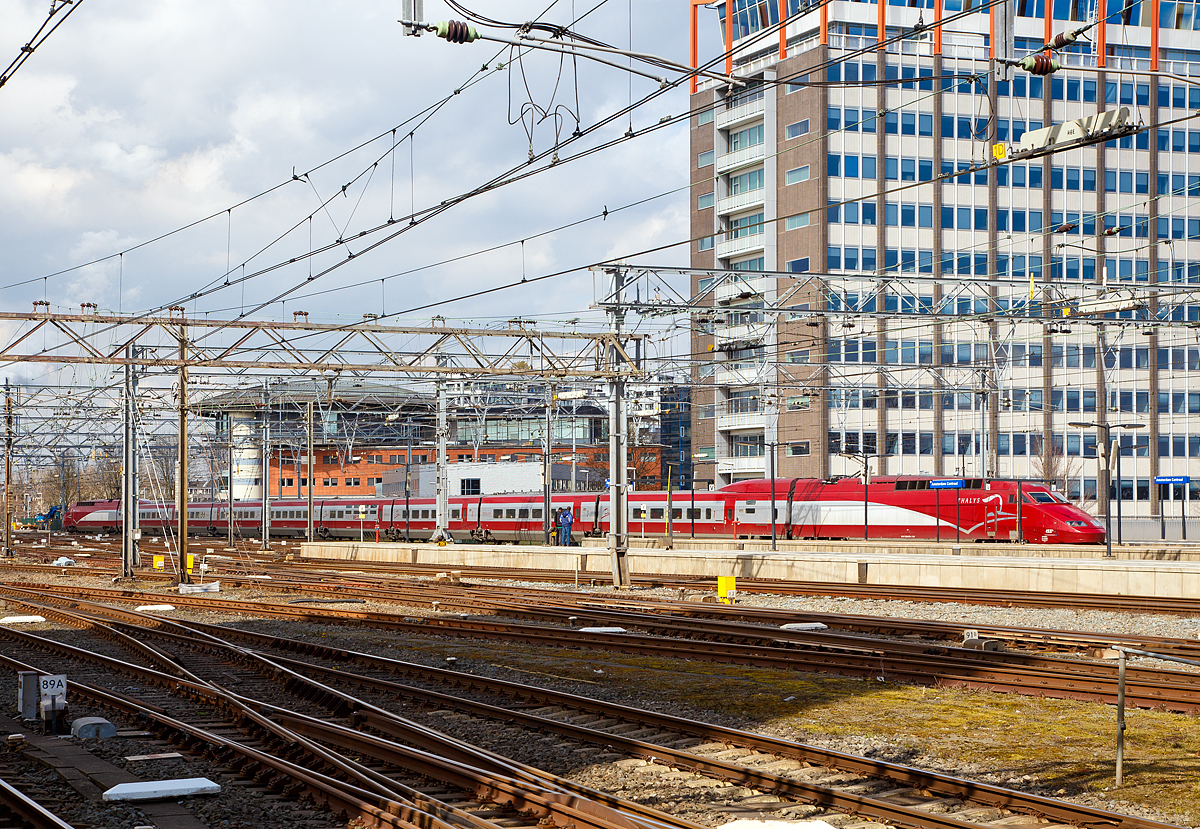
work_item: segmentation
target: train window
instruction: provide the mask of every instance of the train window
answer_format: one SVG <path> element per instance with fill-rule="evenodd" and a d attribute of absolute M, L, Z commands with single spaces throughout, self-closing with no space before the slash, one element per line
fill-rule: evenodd
<path fill-rule="evenodd" d="M 502 518 L 502 513 L 503 513 L 502 509 L 493 509 L 493 518 Z"/>
<path fill-rule="evenodd" d="M 672 509 L 672 519 L 678 519 L 682 518 L 682 509 Z"/>
<path fill-rule="evenodd" d="M 1012 504 L 1014 504 L 1016 501 L 1015 495 L 1011 494 L 1008 495 L 1007 503 Z"/>
<path fill-rule="evenodd" d="M 431 517 L 431 510 L 422 510 L 422 517 L 423 519 L 427 519 Z"/>
<path fill-rule="evenodd" d="M 664 516 L 664 508 L 651 508 L 651 519 L 662 519 Z"/>
<path fill-rule="evenodd" d="M 529 509 L 525 508 L 518 509 L 518 517 L 526 520 L 529 516 Z"/>
<path fill-rule="evenodd" d="M 460 520 L 461 513 L 459 509 L 454 509 L 451 514 L 452 520 Z"/>
<path fill-rule="evenodd" d="M 712 520 L 712 508 L 705 508 L 705 520 Z"/>
<path fill-rule="evenodd" d="M 1031 502 L 1036 503 L 1054 503 L 1055 500 L 1049 492 L 1035 491 L 1026 494 L 1027 499 Z"/>
<path fill-rule="evenodd" d="M 697 519 L 701 517 L 701 510 L 697 509 L 689 508 L 687 511 L 687 518 L 693 520 Z"/>
<path fill-rule="evenodd" d="M 756 510 L 755 509 L 754 507 L 746 507 L 745 510 L 746 514 L 754 514 Z"/>
<path fill-rule="evenodd" d="M 633 511 L 633 519 L 645 519 L 647 516 L 647 511 L 645 507 L 635 507 Z"/>
<path fill-rule="evenodd" d="M 532 519 L 538 519 L 542 518 L 542 508 L 536 508 L 532 510 Z"/>
<path fill-rule="evenodd" d="M 511 508 L 506 510 L 506 518 L 512 519 L 516 519 L 516 508 Z"/>

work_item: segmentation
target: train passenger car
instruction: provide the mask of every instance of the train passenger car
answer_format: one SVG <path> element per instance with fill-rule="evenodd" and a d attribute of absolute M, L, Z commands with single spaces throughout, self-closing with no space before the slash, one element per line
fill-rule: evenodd
<path fill-rule="evenodd" d="M 1011 541 L 1096 544 L 1105 541 L 1102 524 L 1041 483 L 967 478 L 960 489 L 937 489 L 926 476 L 880 476 L 864 487 L 860 478 L 748 480 L 705 492 L 630 492 L 628 526 L 630 537 L 659 537 L 672 529 L 677 536 L 738 539 L 772 537 L 791 539 L 897 538 L 938 541 Z M 374 540 L 429 539 L 436 531 L 436 499 L 339 498 L 313 501 L 311 521 L 317 538 Z M 449 498 L 448 529 L 453 538 L 491 542 L 538 543 L 544 538 L 542 493 L 517 494 Z M 189 503 L 189 531 L 194 534 L 226 535 L 231 520 L 235 534 L 245 538 L 261 534 L 263 505 L 258 501 Z M 605 535 L 609 524 L 608 493 L 555 493 L 552 499 L 552 512 L 568 506 L 574 515 L 573 537 Z M 120 526 L 120 504 L 114 500 L 72 504 L 63 523 L 66 530 L 114 533 Z M 307 535 L 310 507 L 304 499 L 271 501 L 270 531 L 273 536 L 301 538 Z M 164 533 L 176 526 L 173 506 L 142 501 L 138 521 L 147 533 Z"/>
<path fill-rule="evenodd" d="M 1035 543 L 1104 543 L 1104 525 L 1041 483 L 1006 480 L 964 479 L 962 488 L 942 489 L 931 487 L 932 478 L 921 476 L 880 476 L 865 486 L 860 478 L 775 480 L 774 489 L 775 536 L 787 538 L 892 538 L 939 541 L 1023 541 Z M 768 479 L 737 482 L 720 490 L 733 498 L 733 522 L 737 536 L 771 536 L 772 484 Z"/>

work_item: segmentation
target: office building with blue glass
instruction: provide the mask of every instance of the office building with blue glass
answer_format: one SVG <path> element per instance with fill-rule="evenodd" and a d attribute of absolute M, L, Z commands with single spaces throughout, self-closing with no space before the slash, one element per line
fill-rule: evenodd
<path fill-rule="evenodd" d="M 692 432 L 695 481 L 717 485 L 767 474 L 770 452 L 779 477 L 857 474 L 918 474 L 1049 479 L 1091 512 L 1104 513 L 1106 439 L 1122 445 L 1120 490 L 1125 515 L 1158 515 L 1160 498 L 1200 500 L 1198 484 L 1156 487 L 1152 480 L 1200 465 L 1200 319 L 1200 218 L 1200 116 L 1200 44 L 1190 32 L 1200 23 L 1190 4 L 1015 2 L 1015 56 L 1031 54 L 1058 33 L 1093 25 L 1057 57 L 1062 68 L 1043 77 L 1014 67 L 1006 79 L 994 59 L 994 9 L 950 0 L 879 4 L 841 0 L 806 6 L 788 0 L 786 25 L 779 27 L 780 3 L 737 1 L 709 11 L 692 2 L 693 44 L 701 26 L 719 26 L 729 56 L 692 54 L 696 63 L 737 76 L 739 84 L 701 78 L 693 89 L 690 144 L 693 298 L 705 311 L 696 317 L 692 351 L 706 356 L 695 367 Z M 1023 160 L 1018 150 L 1042 129 L 1106 112 L 1128 125 L 1108 140 Z"/>

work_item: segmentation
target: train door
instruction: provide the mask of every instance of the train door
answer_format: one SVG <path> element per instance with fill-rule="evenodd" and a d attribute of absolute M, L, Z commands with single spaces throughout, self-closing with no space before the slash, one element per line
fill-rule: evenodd
<path fill-rule="evenodd" d="M 998 532 L 999 516 L 1003 506 L 1003 497 L 999 495 L 989 495 L 984 498 L 984 527 L 986 535 L 989 539 L 993 539 L 997 537 Z"/>

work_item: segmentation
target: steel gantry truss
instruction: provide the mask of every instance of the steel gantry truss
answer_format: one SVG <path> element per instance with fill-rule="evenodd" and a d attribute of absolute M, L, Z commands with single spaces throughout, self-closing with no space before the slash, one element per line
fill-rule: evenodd
<path fill-rule="evenodd" d="M 52 313 L 47 302 L 38 300 L 32 313 L 0 312 L 0 319 L 17 327 L 0 353 L 0 360 L 12 363 L 138 366 L 177 376 L 174 402 L 178 413 L 179 481 L 187 482 L 188 372 L 316 376 L 328 381 L 338 378 L 395 377 L 436 382 L 440 388 L 449 379 L 488 379 L 545 384 L 549 380 L 608 381 L 614 409 L 609 417 L 623 424 L 624 384 L 641 376 L 641 334 L 624 332 L 621 312 L 610 312 L 609 330 L 596 333 L 538 329 L 533 321 L 512 320 L 502 328 L 451 327 L 437 317 L 433 326 L 384 325 L 368 314 L 360 324 L 309 323 L 306 312 L 295 312 L 293 322 L 189 318 L 182 307 L 171 308 L 167 316 L 101 314 L 97 313 L 66 314 Z M 630 583 L 626 560 L 628 540 L 624 525 L 627 503 L 624 434 L 618 434 L 610 461 L 610 478 L 614 483 L 610 541 L 615 585 L 626 588 Z M 176 499 L 180 525 L 178 574 L 181 581 L 187 581 L 187 485 L 177 485 Z M 439 464 L 446 462 L 445 394 L 439 394 Z M 439 509 L 439 535 L 446 539 L 446 509 Z"/>
<path fill-rule="evenodd" d="M 1022 276 L 940 276 L 910 273 L 806 273 L 632 266 L 626 269 L 626 287 L 637 285 L 646 299 L 616 301 L 608 294 L 598 298 L 597 307 L 609 310 L 619 306 L 626 312 L 649 317 L 682 314 L 710 314 L 724 310 L 738 302 L 762 297 L 754 282 L 761 278 L 789 280 L 791 284 L 778 289 L 775 300 L 755 306 L 765 314 L 787 314 L 792 320 L 887 319 L 942 324 L 1011 321 L 1052 323 L 1075 319 L 1118 326 L 1168 326 L 1174 324 L 1161 309 L 1174 305 L 1200 302 L 1200 284 L 1172 282 L 1124 284 L 1106 287 L 1090 281 L 1034 279 Z M 711 279 L 711 283 L 694 296 L 683 297 L 665 280 L 673 275 Z M 911 297 L 915 300 L 936 295 L 937 299 L 912 310 L 886 310 L 883 300 L 884 295 Z M 1021 301 L 996 303 L 995 288 L 1023 288 Z M 971 311 L 963 314 L 956 311 L 959 300 L 969 300 Z M 1123 311 L 1137 312 L 1128 319 L 1104 316 Z M 844 296 L 851 291 L 860 299 L 848 307 Z M 866 300 L 879 298 L 871 307 Z M 727 296 L 718 299 L 724 286 Z M 985 310 L 973 310 L 982 302 Z M 1200 322 L 1191 322 L 1190 327 L 1200 327 Z"/>
<path fill-rule="evenodd" d="M 268 372 L 378 374 L 428 379 L 446 375 L 513 379 L 554 377 L 595 380 L 607 379 L 632 367 L 625 343 L 640 340 L 642 335 L 543 330 L 514 324 L 503 328 L 471 328 L 436 325 L 423 327 L 386 325 L 370 320 L 353 324 L 323 324 L 304 321 L 283 322 L 189 318 L 175 312 L 166 317 L 76 314 L 0 312 L 0 320 L 22 326 L 0 351 L 0 361 L 18 362 L 126 365 L 125 346 L 137 342 L 144 353 L 133 362 L 148 367 Z M 188 343 L 186 359 L 154 345 L 169 342 L 176 350 L 181 337 Z M 622 357 L 624 368 L 607 369 L 611 349 Z M 57 336 L 54 344 L 35 345 L 48 336 Z"/>
<path fill-rule="evenodd" d="M 1147 334 L 1150 353 L 1173 331 L 1200 328 L 1193 312 L 1200 303 L 1200 283 L 1181 281 L 1178 267 L 1170 270 L 1174 280 L 1148 281 L 1062 279 L 1049 266 L 1033 278 L 1008 274 L 952 275 L 907 271 L 863 273 L 801 273 L 623 265 L 625 289 L 639 298 L 631 301 L 611 293 L 597 294 L 596 307 L 649 317 L 687 316 L 692 332 L 712 339 L 707 353 L 692 353 L 690 361 L 734 368 L 738 385 L 759 385 L 776 393 L 766 399 L 777 402 L 785 386 L 792 393 L 830 393 L 857 386 L 876 395 L 895 395 L 904 390 L 968 393 L 980 396 L 980 436 L 997 431 L 999 411 L 1012 403 L 1004 397 L 1004 379 L 1014 364 L 1009 343 L 1018 325 L 1033 326 L 1026 337 L 1042 345 L 1048 359 L 1053 338 L 1080 324 L 1094 327 L 1097 341 L 1096 378 L 1099 422 L 1105 423 L 1107 390 L 1114 383 L 1116 348 L 1131 334 Z M 931 361 L 883 360 L 864 365 L 829 362 L 825 356 L 830 341 L 855 331 L 881 337 L 942 329 L 977 332 L 989 345 L 985 356 L 948 363 L 935 353 Z M 816 360 L 793 363 L 782 361 L 784 346 L 817 349 Z M 745 363 L 731 362 L 736 352 L 761 347 L 779 351 Z M 995 445 L 984 449 L 979 440 L 980 470 L 996 465 Z M 1040 431 L 1048 435 L 1051 428 L 1051 407 L 1044 406 Z M 673 286 L 682 276 L 690 281 L 686 297 Z M 703 370 L 695 380 L 701 386 L 709 382 Z"/>

